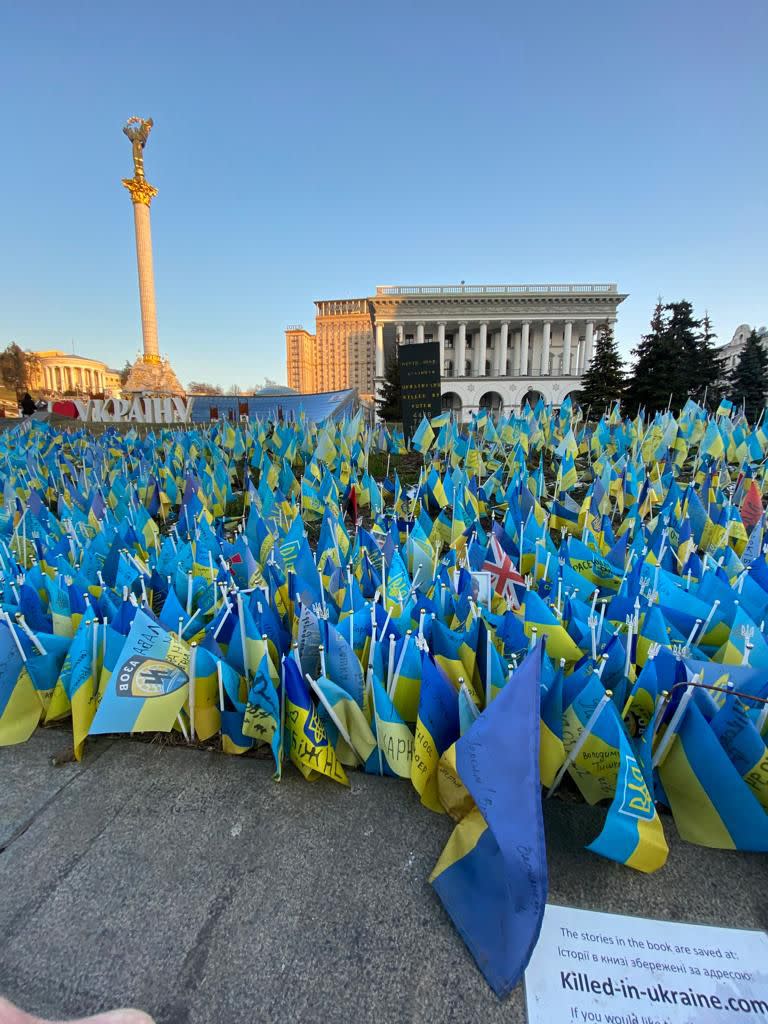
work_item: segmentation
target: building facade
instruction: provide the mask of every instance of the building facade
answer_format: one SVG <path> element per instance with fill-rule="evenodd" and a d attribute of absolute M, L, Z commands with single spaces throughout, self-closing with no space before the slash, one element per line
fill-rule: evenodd
<path fill-rule="evenodd" d="M 63 352 L 59 350 L 46 350 L 33 353 L 38 358 L 38 373 L 35 386 L 43 392 L 53 395 L 69 393 L 113 396 L 120 395 L 121 382 L 119 373 L 100 361 Z"/>
<path fill-rule="evenodd" d="M 613 284 L 461 285 L 380 286 L 370 302 L 375 334 L 375 377 L 382 378 L 387 357 L 399 344 L 435 341 L 440 344 L 443 406 L 464 418 L 484 407 L 496 412 L 517 410 L 540 397 L 557 405 L 580 387 L 580 378 L 592 360 L 595 332 L 603 324 L 615 325 L 618 305 L 627 297 Z"/>
<path fill-rule="evenodd" d="M 369 298 L 316 300 L 316 327 L 314 336 L 300 326 L 295 325 L 285 329 L 288 385 L 303 393 L 320 392 L 356 388 L 362 397 L 373 397 L 375 360 L 373 327 Z"/>
<path fill-rule="evenodd" d="M 730 374 L 735 368 L 740 358 L 741 354 L 753 328 L 748 324 L 743 324 L 735 329 L 732 340 L 719 349 L 719 355 L 724 359 L 723 368 L 726 374 Z M 768 354 L 768 328 L 764 327 L 755 328 L 762 347 Z"/>
<path fill-rule="evenodd" d="M 291 325 L 285 330 L 286 350 L 287 376 L 288 386 L 303 395 L 318 392 L 316 374 L 316 337 L 308 332 L 300 325 Z"/>

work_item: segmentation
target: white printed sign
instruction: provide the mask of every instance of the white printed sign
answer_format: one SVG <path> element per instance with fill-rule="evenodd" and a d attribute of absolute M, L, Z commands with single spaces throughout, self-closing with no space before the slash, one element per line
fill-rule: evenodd
<path fill-rule="evenodd" d="M 524 976 L 529 1024 L 696 1024 L 768 1022 L 768 936 L 762 932 L 665 922 L 547 905 L 540 937 Z"/>

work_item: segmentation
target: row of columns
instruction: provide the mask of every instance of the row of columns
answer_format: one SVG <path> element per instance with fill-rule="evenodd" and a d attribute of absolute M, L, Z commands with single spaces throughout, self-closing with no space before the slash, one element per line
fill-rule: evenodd
<path fill-rule="evenodd" d="M 565 320 L 564 325 L 561 370 L 562 375 L 571 375 L 572 357 L 576 355 L 575 375 L 581 376 L 591 362 L 593 353 L 594 321 L 585 321 L 584 345 L 578 343 L 576 353 L 573 352 L 573 320 Z M 506 376 L 509 340 L 509 321 L 499 324 L 498 344 L 494 346 L 494 364 L 491 371 L 493 376 Z M 532 375 L 549 375 L 551 358 L 551 321 L 542 321 L 542 341 L 539 367 L 531 367 Z M 467 322 L 459 321 L 454 345 L 455 359 L 454 376 L 465 377 Z M 486 376 L 486 363 L 488 343 L 488 322 L 480 322 L 477 347 L 472 376 Z M 520 351 L 517 366 L 520 376 L 527 376 L 531 342 L 530 329 L 532 321 L 521 321 Z M 384 323 L 376 323 L 376 377 L 384 376 Z M 438 321 L 438 340 L 440 347 L 440 366 L 444 367 L 446 321 Z M 425 339 L 425 322 L 416 322 L 416 343 L 421 344 Z M 397 345 L 402 345 L 404 338 L 404 325 L 396 324 Z"/>
<path fill-rule="evenodd" d="M 49 391 L 55 392 L 74 391 L 80 390 L 90 392 L 104 392 L 106 382 L 104 372 L 86 367 L 61 365 L 54 365 L 50 366 L 43 366 L 43 375 L 44 387 Z"/>

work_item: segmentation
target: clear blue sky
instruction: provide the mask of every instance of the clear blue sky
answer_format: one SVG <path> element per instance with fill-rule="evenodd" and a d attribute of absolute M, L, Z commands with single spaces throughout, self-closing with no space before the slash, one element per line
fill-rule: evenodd
<path fill-rule="evenodd" d="M 269 377 L 285 380 L 284 327 L 294 321 L 312 328 L 315 298 L 365 295 L 381 283 L 616 281 L 631 296 L 620 309 L 618 340 L 626 352 L 646 328 L 655 298 L 689 298 L 699 313 L 708 308 L 723 342 L 740 322 L 768 321 L 768 214 L 767 210 L 768 6 L 764 0 L 645 0 L 638 2 L 475 3 L 429 0 L 418 3 L 170 2 L 130 5 L 108 2 L 4 0 L 0 14 L 0 83 L 3 95 L 0 347 L 15 339 L 25 348 L 62 347 L 121 366 L 139 350 L 140 332 L 131 207 L 119 178 L 132 174 L 130 145 L 120 129 L 128 115 L 152 116 L 156 124 L 145 153 L 146 177 L 161 190 L 152 208 L 160 344 L 185 383 L 192 379 L 247 386 Z"/>

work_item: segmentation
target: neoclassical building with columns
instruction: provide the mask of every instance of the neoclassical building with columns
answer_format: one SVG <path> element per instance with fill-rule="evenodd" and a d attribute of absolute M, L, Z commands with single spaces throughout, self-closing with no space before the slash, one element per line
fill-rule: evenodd
<path fill-rule="evenodd" d="M 35 387 L 49 394 L 60 395 L 65 393 L 119 395 L 121 390 L 120 374 L 101 361 L 64 352 L 59 350 L 46 350 L 33 353 L 38 358 L 38 375 Z"/>
<path fill-rule="evenodd" d="M 572 392 L 579 390 L 581 377 L 592 358 L 595 333 L 603 324 L 615 325 L 618 305 L 626 298 L 615 284 L 462 285 L 379 286 L 370 302 L 375 331 L 375 354 L 376 378 L 383 378 L 387 356 L 400 344 L 433 341 L 440 343 L 443 407 L 452 409 L 463 418 L 483 407 L 498 411 L 512 412 L 541 395 L 545 401 L 559 404 Z"/>

